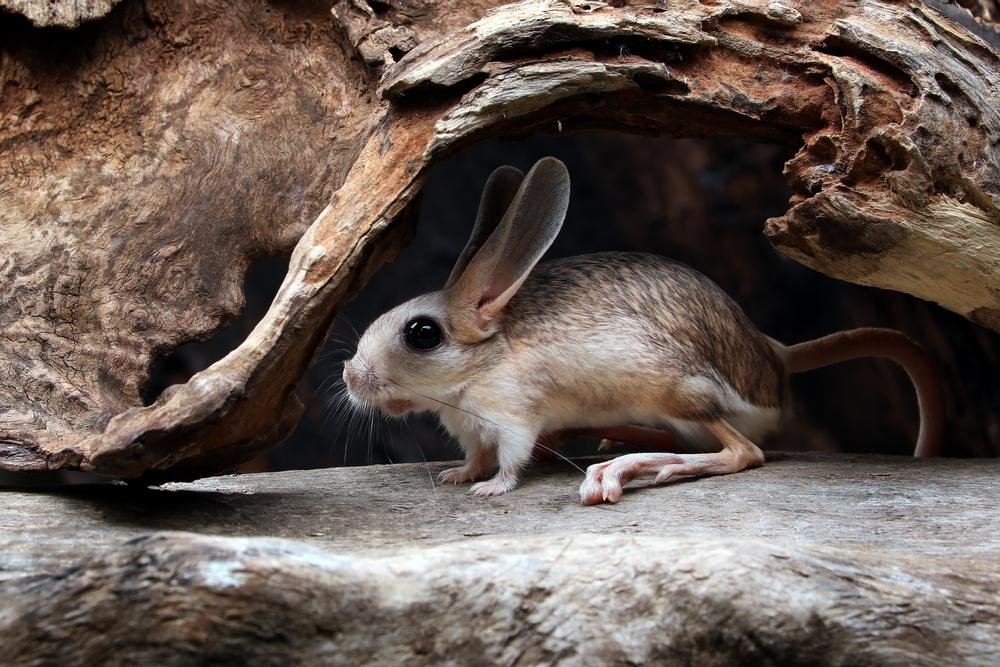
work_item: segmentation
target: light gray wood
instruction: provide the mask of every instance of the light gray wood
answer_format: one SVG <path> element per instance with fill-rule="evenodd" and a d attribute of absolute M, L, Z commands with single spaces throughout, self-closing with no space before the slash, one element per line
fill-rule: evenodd
<path fill-rule="evenodd" d="M 487 501 L 429 482 L 444 465 L 401 465 L 220 477 L 148 490 L 115 485 L 0 493 L 0 630 L 7 658 L 18 664 L 70 664 L 158 662 L 183 664 L 206 658 L 273 665 L 291 661 L 504 664 L 688 661 L 704 664 L 813 662 L 817 664 L 993 664 L 1000 651 L 1000 461 L 774 454 L 763 469 L 629 493 L 618 506 L 581 507 L 575 491 L 582 475 L 565 463 L 536 466 L 518 491 Z"/>

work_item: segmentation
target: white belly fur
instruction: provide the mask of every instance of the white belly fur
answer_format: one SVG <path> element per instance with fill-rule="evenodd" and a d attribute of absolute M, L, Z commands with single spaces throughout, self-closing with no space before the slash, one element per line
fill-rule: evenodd
<path fill-rule="evenodd" d="M 531 401 L 534 410 L 524 403 L 526 392 L 521 383 L 509 380 L 492 384 L 482 397 L 476 391 L 457 398 L 462 411 L 445 408 L 439 411 L 443 425 L 461 442 L 464 435 L 474 437 L 487 446 L 495 445 L 499 435 L 533 412 L 528 429 L 542 434 L 567 428 L 610 427 L 632 424 L 671 429 L 690 448 L 717 451 L 721 444 L 698 423 L 668 417 L 648 403 L 640 400 L 624 401 L 606 410 L 581 409 L 580 404 L 569 397 L 544 397 Z M 748 403 L 728 383 L 697 377 L 688 380 L 692 387 L 711 391 L 716 394 L 726 419 L 736 430 L 757 444 L 780 424 L 781 409 L 777 407 L 762 407 Z"/>

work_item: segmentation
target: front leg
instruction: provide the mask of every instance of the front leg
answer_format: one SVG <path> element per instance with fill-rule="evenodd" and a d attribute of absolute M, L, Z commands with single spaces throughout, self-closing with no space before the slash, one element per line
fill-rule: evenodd
<path fill-rule="evenodd" d="M 494 464 L 494 458 L 492 450 L 484 446 L 480 438 L 476 435 L 467 435 L 460 438 L 460 444 L 465 453 L 465 463 L 461 466 L 446 469 L 437 476 L 440 483 L 461 484 L 475 481 L 482 478 L 485 474 Z"/>
<path fill-rule="evenodd" d="M 521 425 L 505 429 L 499 433 L 497 441 L 497 457 L 499 469 L 496 475 L 489 480 L 475 484 L 471 487 L 470 492 L 476 496 L 487 497 L 505 494 L 515 488 L 518 484 L 521 470 L 530 459 L 533 448 L 540 434 L 538 430 Z"/>

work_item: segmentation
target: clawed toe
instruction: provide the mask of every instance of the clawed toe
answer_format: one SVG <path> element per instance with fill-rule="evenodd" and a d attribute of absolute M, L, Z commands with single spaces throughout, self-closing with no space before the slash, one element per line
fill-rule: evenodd
<path fill-rule="evenodd" d="M 465 466 L 461 466 L 443 470 L 438 476 L 438 482 L 445 484 L 462 484 L 471 482 L 475 480 L 477 476 L 475 472 L 469 469 Z"/>
<path fill-rule="evenodd" d="M 588 468 L 585 481 L 581 484 L 580 491 L 581 503 L 589 505 L 605 502 L 615 503 L 621 498 L 623 485 L 640 476 L 654 476 L 654 483 L 658 484 L 679 480 L 715 475 L 725 475 L 764 464 L 764 454 L 759 448 L 724 420 L 703 423 L 704 427 L 718 439 L 724 448 L 722 452 L 707 454 L 634 454 L 621 456 L 608 462 L 593 465 Z"/>
<path fill-rule="evenodd" d="M 479 497 L 488 497 L 502 495 L 512 490 L 517 486 L 518 478 L 516 474 L 502 470 L 489 480 L 474 484 L 470 489 L 470 493 Z"/>
<path fill-rule="evenodd" d="M 476 483 L 470 489 L 470 493 L 479 497 L 489 497 L 502 495 L 508 492 L 514 487 L 499 483 L 492 479 L 487 481 Z"/>
<path fill-rule="evenodd" d="M 508 491 L 504 489 L 491 481 L 475 483 L 470 489 L 470 494 L 480 497 L 490 497 L 504 494 Z"/>
<path fill-rule="evenodd" d="M 579 490 L 582 504 L 587 505 L 599 504 L 603 502 L 616 503 L 620 500 L 622 493 L 622 475 L 629 471 L 616 464 L 620 459 L 616 459 L 612 461 L 593 465 L 588 468 L 585 481 L 581 485 Z"/>
<path fill-rule="evenodd" d="M 585 505 L 592 505 L 600 503 L 604 501 L 604 492 L 602 487 L 603 473 L 604 469 L 610 464 L 606 463 L 601 463 L 589 466 L 586 473 L 586 477 L 579 490 L 581 503 Z"/>
<path fill-rule="evenodd" d="M 582 504 L 591 505 L 603 502 L 617 503 L 623 495 L 623 486 L 633 479 L 645 475 L 658 474 L 664 469 L 684 462 L 680 456 L 668 454 L 637 454 L 622 456 L 608 462 L 593 465 L 588 468 L 586 478 L 579 489 Z"/>

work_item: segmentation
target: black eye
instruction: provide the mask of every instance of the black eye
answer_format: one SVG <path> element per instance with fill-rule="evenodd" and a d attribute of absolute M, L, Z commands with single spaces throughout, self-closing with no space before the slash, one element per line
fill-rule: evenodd
<path fill-rule="evenodd" d="M 443 333 L 439 325 L 432 319 L 425 317 L 419 317 L 412 320 L 405 325 L 403 333 L 404 340 L 411 348 L 422 351 L 426 351 L 435 348 L 441 344 L 443 340 Z"/>

